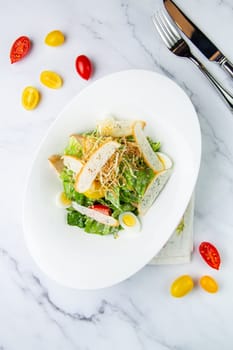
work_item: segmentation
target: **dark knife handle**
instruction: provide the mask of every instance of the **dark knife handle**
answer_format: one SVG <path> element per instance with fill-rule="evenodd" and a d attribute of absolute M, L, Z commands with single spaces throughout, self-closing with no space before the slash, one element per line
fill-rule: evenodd
<path fill-rule="evenodd" d="M 223 57 L 219 62 L 220 66 L 224 68 L 227 73 L 231 76 L 232 79 L 233 77 L 233 64 L 229 61 L 228 61 L 226 57 Z"/>

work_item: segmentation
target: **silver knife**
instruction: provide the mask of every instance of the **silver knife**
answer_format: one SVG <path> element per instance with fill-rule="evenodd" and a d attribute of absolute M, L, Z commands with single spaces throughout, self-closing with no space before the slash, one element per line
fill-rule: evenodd
<path fill-rule="evenodd" d="M 163 0 L 166 9 L 171 17 L 177 25 L 183 32 L 193 43 L 210 61 L 215 61 L 229 73 L 233 79 L 233 65 L 210 40 L 201 31 L 179 8 L 172 0 Z"/>

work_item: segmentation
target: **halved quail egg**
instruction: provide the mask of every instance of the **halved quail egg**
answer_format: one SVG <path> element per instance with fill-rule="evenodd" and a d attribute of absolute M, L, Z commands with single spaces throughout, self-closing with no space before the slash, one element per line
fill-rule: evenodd
<path fill-rule="evenodd" d="M 119 215 L 119 222 L 120 224 L 125 230 L 133 232 L 139 232 L 141 228 L 141 224 L 138 218 L 134 213 L 130 212 L 124 212 Z"/>
<path fill-rule="evenodd" d="M 67 208 L 71 206 L 71 200 L 69 200 L 64 192 L 59 192 L 56 197 L 56 203 L 57 207 L 62 208 Z"/>
<path fill-rule="evenodd" d="M 173 164 L 173 163 L 170 157 L 164 153 L 160 152 L 156 152 L 156 153 L 164 167 L 164 169 L 168 169 L 172 168 Z"/>

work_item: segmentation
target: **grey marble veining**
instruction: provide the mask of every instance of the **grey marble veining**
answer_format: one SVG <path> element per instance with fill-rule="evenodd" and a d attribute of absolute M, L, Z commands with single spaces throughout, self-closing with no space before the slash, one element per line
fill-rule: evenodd
<path fill-rule="evenodd" d="M 231 350 L 233 342 L 232 325 L 233 304 L 232 300 L 233 286 L 232 274 L 233 218 L 233 115 L 207 81 L 190 62 L 177 58 L 166 49 L 154 29 L 150 18 L 152 13 L 163 4 L 158 0 L 98 1 L 90 0 L 44 1 L 37 2 L 12 0 L 6 1 L 1 0 L 0 29 L 1 36 L 0 45 L 0 85 L 1 103 L 0 126 L 1 192 L 0 278 L 1 282 L 0 305 L 0 350 L 74 350 L 125 350 L 194 350 L 198 349 Z M 75 76 L 73 60 L 80 52 L 88 54 L 95 62 L 95 73 L 92 81 L 113 72 L 125 69 L 138 68 L 160 72 L 178 83 L 186 92 L 196 108 L 201 125 L 203 148 L 200 175 L 196 186 L 195 231 L 195 251 L 200 241 L 207 240 L 214 241 L 221 251 L 223 263 L 220 271 L 210 271 L 195 252 L 190 265 L 146 267 L 124 282 L 111 288 L 95 291 L 79 291 L 66 289 L 50 280 L 35 265 L 26 248 L 22 228 L 22 203 L 28 170 L 33 160 L 36 149 L 47 130 L 65 104 L 88 84 Z M 233 0 L 177 0 L 177 2 L 221 49 L 233 61 L 232 33 Z M 202 274 L 210 274 L 218 280 L 220 287 L 219 294 L 210 295 L 197 288 L 186 298 L 178 300 L 169 297 L 169 285 L 175 277 L 188 272 L 197 280 Z M 34 46 L 30 56 L 17 65 L 10 65 L 8 57 L 11 42 L 20 35 L 29 35 L 33 40 Z M 34 85 L 40 88 L 43 98 L 41 105 L 32 113 L 22 110 L 20 103 L 21 90 L 27 85 Z M 39 73 L 44 69 L 58 70 L 64 78 L 64 87 L 55 93 L 39 85 Z M 63 48 L 51 53 L 43 43 L 44 35 L 56 28 L 65 32 L 67 40 Z M 215 65 L 208 62 L 192 48 L 214 74 L 218 76 L 229 89 L 233 89 L 232 81 Z"/>

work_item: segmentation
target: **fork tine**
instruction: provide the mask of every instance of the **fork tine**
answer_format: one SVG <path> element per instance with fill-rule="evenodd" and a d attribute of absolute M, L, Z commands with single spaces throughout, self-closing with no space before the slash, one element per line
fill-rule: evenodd
<path fill-rule="evenodd" d="M 171 43 L 171 47 L 172 46 L 178 41 L 177 38 L 170 29 L 167 24 L 167 22 L 166 22 L 164 17 L 165 17 L 162 13 L 162 11 L 158 11 L 157 17 L 158 15 L 158 20 L 160 23 L 161 27 L 162 27 L 164 32 L 169 39 Z"/>
<path fill-rule="evenodd" d="M 174 45 L 173 44 L 170 38 L 165 31 L 163 25 L 162 27 L 161 22 L 159 18 L 158 17 L 158 12 L 156 17 L 155 13 L 152 17 L 152 20 L 157 30 L 165 44 L 167 46 L 170 48 Z"/>
<path fill-rule="evenodd" d="M 163 18 L 170 30 L 173 34 L 175 36 L 176 40 L 180 40 L 181 38 L 181 36 L 178 31 L 175 27 L 163 12 L 160 13 L 161 18 Z"/>

